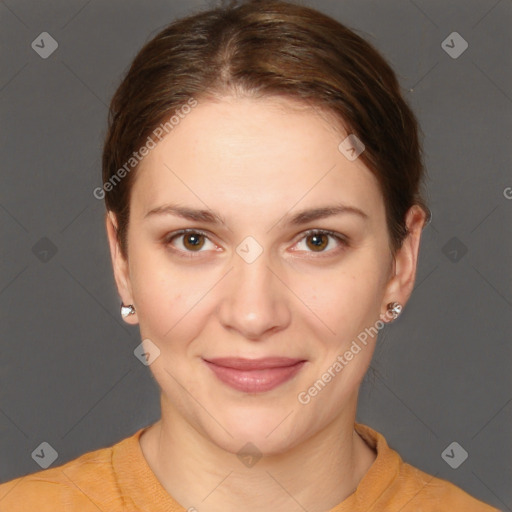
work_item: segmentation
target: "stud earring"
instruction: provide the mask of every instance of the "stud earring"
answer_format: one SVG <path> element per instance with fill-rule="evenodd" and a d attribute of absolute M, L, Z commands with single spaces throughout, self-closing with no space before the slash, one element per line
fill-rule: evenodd
<path fill-rule="evenodd" d="M 402 306 L 400 303 L 396 302 L 392 302 L 387 305 L 387 312 L 391 314 L 394 320 L 399 316 L 402 311 Z"/>
<path fill-rule="evenodd" d="M 121 314 L 123 318 L 125 318 L 131 315 L 135 314 L 135 309 L 133 305 L 131 305 L 125 306 L 122 302 L 121 307 Z"/>

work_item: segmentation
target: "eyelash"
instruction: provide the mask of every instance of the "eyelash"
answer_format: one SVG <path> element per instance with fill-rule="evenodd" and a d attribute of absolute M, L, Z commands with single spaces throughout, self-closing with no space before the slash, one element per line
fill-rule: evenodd
<path fill-rule="evenodd" d="M 189 228 L 177 231 L 170 234 L 164 238 L 164 245 L 174 252 L 185 258 L 196 258 L 195 254 L 199 254 L 206 251 L 185 251 L 172 247 L 172 241 L 180 236 L 191 233 L 195 234 L 202 235 L 209 239 L 207 233 L 201 230 Z M 322 257 L 321 254 L 336 253 L 349 246 L 348 240 L 345 236 L 330 230 L 318 229 L 311 229 L 304 232 L 297 243 L 312 235 L 327 235 L 336 239 L 342 247 L 340 248 L 327 251 L 321 251 L 317 253 L 313 251 L 305 251 L 314 254 L 320 255 L 314 257 Z"/>

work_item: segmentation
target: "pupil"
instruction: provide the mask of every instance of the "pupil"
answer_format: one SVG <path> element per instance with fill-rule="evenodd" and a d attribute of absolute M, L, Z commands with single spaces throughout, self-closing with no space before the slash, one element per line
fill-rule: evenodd
<path fill-rule="evenodd" d="M 198 234 L 189 234 L 185 237 L 184 242 L 185 246 L 189 248 L 200 248 L 202 244 L 201 239 L 202 235 Z"/>
<path fill-rule="evenodd" d="M 325 245 L 326 244 L 322 242 L 322 237 L 326 236 L 322 234 L 318 234 L 316 235 L 312 235 L 311 237 L 313 241 L 313 245 L 317 248 L 323 248 Z"/>

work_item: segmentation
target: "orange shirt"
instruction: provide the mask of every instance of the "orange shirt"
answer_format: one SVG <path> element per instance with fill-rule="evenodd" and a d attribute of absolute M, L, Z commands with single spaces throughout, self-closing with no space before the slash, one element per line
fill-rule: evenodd
<path fill-rule="evenodd" d="M 147 463 L 139 443 L 143 428 L 112 446 L 89 452 L 64 464 L 11 480 L 0 486 L 0 512 L 187 512 L 164 489 Z M 390 448 L 382 435 L 369 427 L 356 422 L 355 429 L 377 452 L 376 459 L 357 487 L 356 491 L 329 512 L 499 512 L 498 510 L 474 498 L 448 481 L 434 477 L 404 462 L 396 451 Z"/>

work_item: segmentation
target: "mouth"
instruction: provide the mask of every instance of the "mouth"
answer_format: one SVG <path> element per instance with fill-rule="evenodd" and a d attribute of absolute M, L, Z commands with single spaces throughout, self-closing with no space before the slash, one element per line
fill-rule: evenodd
<path fill-rule="evenodd" d="M 270 357 L 259 359 L 227 358 L 203 359 L 205 363 L 213 372 L 218 379 L 225 384 L 236 390 L 248 393 L 259 393 L 269 391 L 283 384 L 291 379 L 299 372 L 306 362 L 305 360 L 280 357 Z"/>

